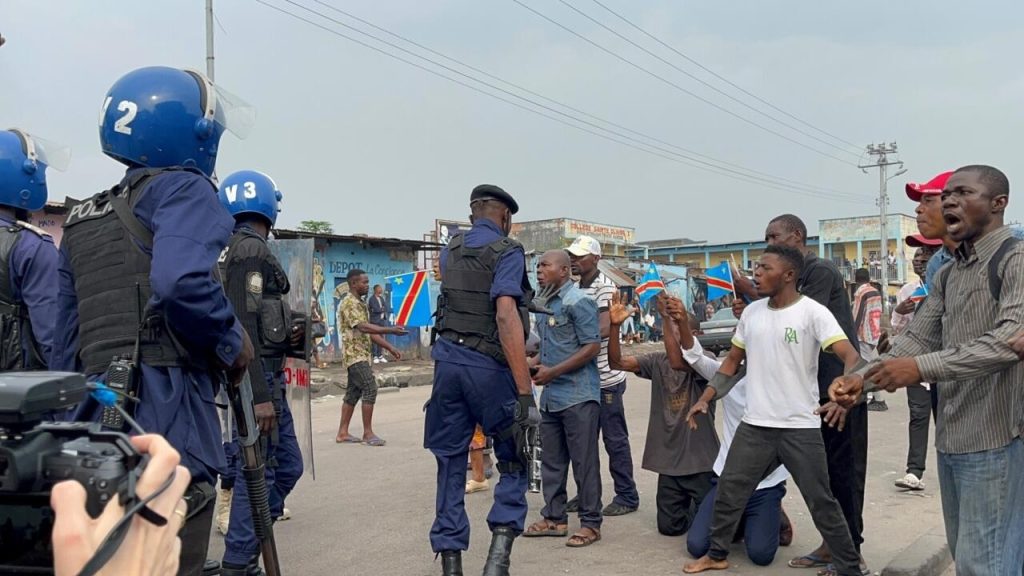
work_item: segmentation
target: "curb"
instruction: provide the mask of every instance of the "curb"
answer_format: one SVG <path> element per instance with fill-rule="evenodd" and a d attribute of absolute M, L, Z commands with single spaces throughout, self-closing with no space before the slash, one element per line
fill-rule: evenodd
<path fill-rule="evenodd" d="M 952 561 L 943 527 L 936 527 L 921 536 L 896 556 L 885 568 L 881 573 L 882 576 L 938 576 L 949 567 Z"/>

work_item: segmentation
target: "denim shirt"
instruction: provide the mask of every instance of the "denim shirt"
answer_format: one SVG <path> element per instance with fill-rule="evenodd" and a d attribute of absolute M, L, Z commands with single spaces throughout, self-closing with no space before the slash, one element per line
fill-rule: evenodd
<path fill-rule="evenodd" d="M 540 359 L 544 366 L 553 367 L 568 359 L 584 345 L 601 342 L 599 327 L 597 304 L 572 282 L 566 282 L 547 303 L 554 315 L 536 314 L 535 319 L 540 343 Z M 587 401 L 599 402 L 600 393 L 600 378 L 595 357 L 580 369 L 560 376 L 543 387 L 540 409 L 551 412 L 558 412 Z"/>
<path fill-rule="evenodd" d="M 934 280 L 937 273 L 946 263 L 950 262 L 953 258 L 952 254 L 943 246 L 930 258 L 926 266 L 925 283 L 930 294 L 934 289 Z"/>

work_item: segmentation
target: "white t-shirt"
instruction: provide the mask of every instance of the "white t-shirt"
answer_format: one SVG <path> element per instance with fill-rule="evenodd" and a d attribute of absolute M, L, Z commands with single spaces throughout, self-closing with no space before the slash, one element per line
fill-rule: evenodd
<path fill-rule="evenodd" d="M 767 298 L 756 301 L 745 309 L 732 340 L 733 344 L 745 350 L 747 361 L 747 409 L 742 421 L 752 425 L 779 428 L 820 428 L 821 418 L 813 412 L 819 405 L 819 390 L 817 378 L 819 348 L 826 350 L 838 341 L 847 339 L 842 329 L 829 310 L 811 298 L 801 296 L 797 301 L 783 309 L 769 308 Z"/>
<path fill-rule="evenodd" d="M 719 414 L 723 414 L 723 432 L 719 451 L 713 466 L 713 470 L 718 476 L 722 475 L 727 457 L 733 438 L 746 410 L 746 394 L 747 378 L 743 378 L 733 386 L 729 393 L 721 399 Z M 721 366 L 721 361 L 710 358 L 705 355 L 699 342 L 695 337 L 693 348 L 682 350 L 685 361 L 699 374 L 710 381 Z M 757 485 L 757 490 L 773 487 L 788 479 L 790 474 L 785 467 L 781 465 Z"/>

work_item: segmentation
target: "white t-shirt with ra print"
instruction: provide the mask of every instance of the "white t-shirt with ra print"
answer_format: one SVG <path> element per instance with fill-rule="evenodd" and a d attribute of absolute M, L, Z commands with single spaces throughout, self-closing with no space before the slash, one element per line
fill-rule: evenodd
<path fill-rule="evenodd" d="M 745 350 L 747 367 L 746 379 L 747 406 L 743 421 L 751 425 L 778 428 L 820 428 L 821 418 L 813 412 L 819 405 L 819 389 L 817 379 L 819 349 L 827 349 L 838 341 L 848 339 L 829 309 L 810 298 L 801 296 L 796 302 L 782 309 L 769 308 L 767 298 L 756 301 L 745 309 L 733 338 L 733 344 Z"/>
<path fill-rule="evenodd" d="M 610 308 L 612 297 L 617 291 L 616 287 L 604 274 L 599 274 L 587 288 L 580 284 L 580 288 L 586 296 L 596 301 L 599 313 L 607 312 Z M 608 338 L 602 338 L 600 352 L 597 358 L 597 365 L 600 376 L 601 389 L 615 386 L 625 381 L 626 375 L 623 371 L 611 370 L 608 359 Z"/>

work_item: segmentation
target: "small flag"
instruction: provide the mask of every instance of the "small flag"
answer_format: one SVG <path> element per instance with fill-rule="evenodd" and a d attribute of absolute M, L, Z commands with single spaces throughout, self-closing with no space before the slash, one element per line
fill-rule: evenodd
<path fill-rule="evenodd" d="M 659 292 L 664 290 L 665 286 L 655 265 L 652 261 L 649 266 L 639 285 L 636 289 L 640 305 L 644 307 L 650 299 Z"/>
<path fill-rule="evenodd" d="M 716 300 L 728 294 L 735 295 L 735 292 L 731 268 L 728 262 L 723 261 L 720 265 L 710 268 L 705 271 L 708 292 L 707 297 L 708 301 Z"/>
<path fill-rule="evenodd" d="M 428 282 L 428 271 L 423 270 L 406 274 L 388 277 L 384 279 L 391 284 L 391 303 L 395 316 L 395 325 L 413 327 L 428 326 L 432 324 L 430 300 Z"/>
<path fill-rule="evenodd" d="M 924 300 L 928 293 L 927 286 L 924 284 L 922 284 L 910 295 L 909 299 L 916 304 Z"/>

